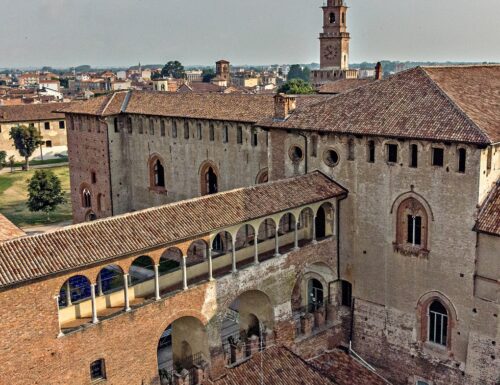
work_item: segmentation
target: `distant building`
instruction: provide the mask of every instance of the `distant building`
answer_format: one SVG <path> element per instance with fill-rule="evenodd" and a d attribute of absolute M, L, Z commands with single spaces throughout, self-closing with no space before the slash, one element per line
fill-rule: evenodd
<path fill-rule="evenodd" d="M 192 70 L 190 71 L 186 71 L 186 79 L 190 82 L 200 82 L 203 80 L 202 77 L 203 71 L 201 70 Z"/>
<path fill-rule="evenodd" d="M 15 148 L 9 134 L 12 127 L 23 125 L 36 127 L 41 134 L 45 143 L 33 154 L 32 159 L 44 159 L 56 157 L 58 155 L 67 155 L 66 123 L 64 114 L 55 112 L 63 108 L 68 107 L 68 103 L 47 103 L 45 104 L 38 104 L 7 106 L 0 106 L 0 150 L 7 151 L 7 157 L 14 155 L 17 161 L 23 160 Z"/>
<path fill-rule="evenodd" d="M 220 60 L 216 62 L 216 77 L 222 80 L 226 80 L 228 83 L 230 80 L 230 62 L 226 60 Z"/>

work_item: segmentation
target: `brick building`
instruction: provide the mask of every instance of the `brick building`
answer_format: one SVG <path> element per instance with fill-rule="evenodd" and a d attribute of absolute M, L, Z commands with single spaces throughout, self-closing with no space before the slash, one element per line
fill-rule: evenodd
<path fill-rule="evenodd" d="M 102 218 L 48 234 L 0 243 L 0 306 L 11 311 L 0 321 L 1 376 L 14 384 L 37 383 L 44 384 L 89 383 L 105 378 L 108 384 L 144 384 L 191 383 L 200 378 L 221 383 L 240 383 L 242 363 L 263 347 L 286 346 L 333 383 L 343 383 L 342 356 L 333 353 L 339 346 L 350 351 L 349 356 L 378 377 L 395 384 L 469 385 L 494 384 L 498 381 L 498 251 L 500 247 L 500 170 L 498 93 L 500 66 L 417 68 L 336 95 L 286 96 L 122 92 L 74 104 L 64 110 L 67 115 L 72 197 L 75 222 Z M 268 369 L 275 370 L 281 366 L 278 358 Z"/>

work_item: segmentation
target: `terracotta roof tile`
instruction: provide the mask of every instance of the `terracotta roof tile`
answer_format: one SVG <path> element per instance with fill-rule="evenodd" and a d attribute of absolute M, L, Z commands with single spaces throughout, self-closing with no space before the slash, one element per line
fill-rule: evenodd
<path fill-rule="evenodd" d="M 266 384 L 293 385 L 331 385 L 335 383 L 317 371 L 310 365 L 285 347 L 275 346 L 255 354 L 246 361 L 235 367 L 228 369 L 225 376 L 217 380 L 208 382 L 208 384 L 223 385 L 261 385 L 261 374 L 263 372 Z"/>
<path fill-rule="evenodd" d="M 476 224 L 475 231 L 487 233 L 493 235 L 500 236 L 500 179 L 494 187 L 484 202 L 480 210 Z"/>
<path fill-rule="evenodd" d="M 43 104 L 32 104 L 22 105 L 0 106 L 0 123 L 15 122 L 23 122 L 45 120 L 65 119 L 65 115 L 61 113 L 55 112 L 70 105 L 69 103 L 47 103 Z"/>
<path fill-rule="evenodd" d="M 30 237 L 16 239 L 0 243 L 0 288 L 44 276 L 81 267 L 113 258 L 132 254 L 182 240 L 204 235 L 214 230 L 238 224 L 242 222 L 345 194 L 346 190 L 318 171 L 306 175 L 251 187 L 233 190 L 217 194 L 175 203 L 88 223 L 66 227 L 60 230 Z"/>
<path fill-rule="evenodd" d="M 141 91 L 130 91 L 125 112 L 132 114 L 140 114 L 162 116 L 232 121 L 250 122 L 254 123 L 263 117 L 272 117 L 274 113 L 274 104 L 273 95 L 248 95 L 233 93 L 229 94 L 209 93 L 176 93 Z M 82 114 L 88 114 L 104 116 L 114 115 L 120 113 L 121 103 L 115 103 L 116 100 L 123 100 L 128 92 L 117 92 L 117 93 L 72 104 L 69 108 L 64 109 L 64 112 Z M 297 97 L 297 108 L 299 109 L 314 102 L 324 100 L 326 96 L 318 95 L 309 95 Z M 112 95 L 116 95 L 112 101 Z"/>
<path fill-rule="evenodd" d="M 316 369 L 339 385 L 386 385 L 390 383 L 374 372 L 364 366 L 347 353 L 339 349 L 332 350 L 316 357 L 308 362 Z"/>
<path fill-rule="evenodd" d="M 461 71 L 451 67 L 436 69 L 418 67 L 329 98 L 310 107 L 294 112 L 285 122 L 276 122 L 269 119 L 258 122 L 262 126 L 352 134 L 471 143 L 483 145 L 498 141 L 498 130 L 500 126 L 500 88 L 497 84 L 500 80 L 500 65 L 494 66 L 462 67 Z M 460 90 L 459 75 L 463 75 L 463 91 Z"/>
<path fill-rule="evenodd" d="M 24 231 L 23 231 L 11 222 L 4 216 L 0 213 L 0 242 L 5 241 L 26 235 Z"/>
<path fill-rule="evenodd" d="M 335 81 L 326 83 L 319 88 L 318 92 L 321 94 L 337 94 L 345 92 L 371 83 L 376 80 L 373 78 L 369 78 L 365 79 L 342 79 Z"/>

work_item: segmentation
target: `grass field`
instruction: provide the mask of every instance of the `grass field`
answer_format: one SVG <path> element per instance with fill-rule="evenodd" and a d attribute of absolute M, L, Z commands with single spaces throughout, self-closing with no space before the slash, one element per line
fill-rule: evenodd
<path fill-rule="evenodd" d="M 71 220 L 71 207 L 69 189 L 70 191 L 69 174 L 69 170 L 68 166 L 62 166 L 60 167 L 54 167 L 50 169 L 58 176 L 61 181 L 67 202 L 57 208 L 54 212 L 50 214 L 50 221 L 48 221 L 45 212 L 33 213 L 29 211 L 26 205 L 27 197 L 27 181 L 34 174 L 35 170 L 31 170 L 27 172 L 18 171 L 13 173 L 6 173 L 0 174 L 0 212 L 17 225 L 21 227 L 50 224 L 64 221 Z"/>

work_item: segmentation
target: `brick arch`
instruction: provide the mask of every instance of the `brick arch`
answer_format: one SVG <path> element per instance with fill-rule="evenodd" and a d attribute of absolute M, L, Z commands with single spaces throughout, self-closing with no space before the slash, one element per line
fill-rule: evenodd
<path fill-rule="evenodd" d="M 127 265 L 129 265 L 129 261 L 125 261 L 121 260 L 123 261 L 116 261 L 113 263 L 109 263 L 105 265 L 99 266 L 97 270 L 93 273 L 91 283 L 96 284 L 98 279 L 98 277 L 101 271 L 107 267 L 112 266 L 117 266 L 121 269 L 123 274 L 126 274 L 128 271 Z"/>
<path fill-rule="evenodd" d="M 185 317 L 189 317 L 196 318 L 205 328 L 208 324 L 208 320 L 205 315 L 201 312 L 193 309 L 183 309 L 185 310 L 180 310 L 171 315 L 164 320 L 160 322 L 156 328 L 155 333 L 157 337 L 157 342 L 158 342 L 166 328 L 175 321 Z M 155 345 L 154 347 L 156 355 L 157 344 Z M 169 311 L 172 309 L 166 309 Z"/>
<path fill-rule="evenodd" d="M 162 191 L 166 190 L 166 164 L 163 158 L 160 154 L 156 153 L 154 153 L 149 156 L 148 163 L 149 184 L 149 188 L 155 190 Z M 154 166 L 157 161 L 161 161 L 160 162 L 163 168 L 163 176 L 164 186 L 156 186 L 155 183 Z"/>
<path fill-rule="evenodd" d="M 456 328 L 458 323 L 458 317 L 456 309 L 451 300 L 444 294 L 438 291 L 430 291 L 421 296 L 417 302 L 416 311 L 416 315 L 417 323 L 416 327 L 417 333 L 417 339 L 420 343 L 424 343 L 427 341 L 428 331 L 428 310 L 430 305 L 437 300 L 443 305 L 447 312 L 448 316 L 447 344 L 446 349 L 450 351 L 454 343 L 453 332 Z"/>
<path fill-rule="evenodd" d="M 211 167 L 217 179 L 217 191 L 220 191 L 220 173 L 216 163 L 211 160 L 205 160 L 200 166 L 198 171 L 199 175 L 200 189 L 200 195 L 206 195 L 208 194 L 208 190 L 206 184 L 206 174 Z"/>
<path fill-rule="evenodd" d="M 269 180 L 269 174 L 267 166 L 259 171 L 256 177 L 255 184 L 263 184 L 268 182 Z"/>
<path fill-rule="evenodd" d="M 297 305 L 303 306 L 302 301 L 302 291 L 303 287 L 302 284 L 306 283 L 310 279 L 316 279 L 321 282 L 323 286 L 324 294 L 324 300 L 329 300 L 329 287 L 331 282 L 325 277 L 321 274 L 315 271 L 308 269 L 308 266 L 312 266 L 317 265 L 327 269 L 329 274 L 333 277 L 335 276 L 334 272 L 330 266 L 326 262 L 320 261 L 315 261 L 310 264 L 302 269 L 297 273 L 294 285 L 290 294 L 291 301 L 292 305 L 292 309 L 297 307 Z M 300 301 L 300 304 L 297 302 Z"/>
<path fill-rule="evenodd" d="M 260 306 L 252 307 L 251 311 L 248 311 L 248 314 L 252 314 L 254 316 L 262 322 L 268 327 L 272 328 L 275 324 L 274 308 L 276 305 L 275 301 L 273 301 L 272 297 L 260 288 L 254 288 L 246 288 L 238 291 L 237 294 L 233 295 L 226 299 L 220 307 L 224 311 L 229 308 L 232 303 L 246 295 L 250 295 L 256 292 L 260 299 L 261 299 L 269 305 L 269 308 L 265 308 L 265 304 L 260 304 Z M 241 306 L 240 308 L 240 314 L 242 311 Z"/>

